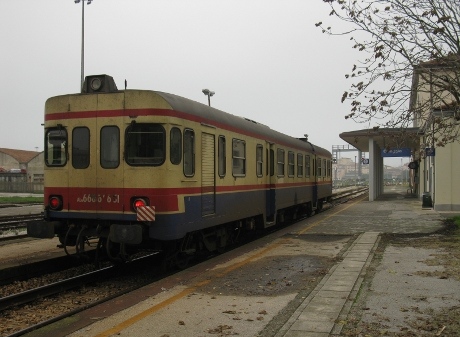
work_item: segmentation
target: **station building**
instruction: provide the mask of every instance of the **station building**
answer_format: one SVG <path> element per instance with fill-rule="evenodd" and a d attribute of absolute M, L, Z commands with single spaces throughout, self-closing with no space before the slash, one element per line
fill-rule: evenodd
<path fill-rule="evenodd" d="M 422 207 L 433 207 L 435 211 L 460 213 L 460 97 L 459 89 L 460 55 L 426 62 L 414 68 L 412 83 L 412 93 L 409 105 L 413 118 L 413 128 L 374 128 L 341 133 L 341 138 L 362 152 L 369 152 L 369 200 L 373 202 L 383 191 L 383 151 L 387 149 L 396 149 L 409 148 L 411 152 L 411 187 L 407 192 L 417 195 L 422 201 Z"/>
<path fill-rule="evenodd" d="M 0 191 L 5 192 L 34 192 L 43 190 L 44 170 L 44 153 L 42 152 L 20 150 L 14 149 L 0 148 Z"/>

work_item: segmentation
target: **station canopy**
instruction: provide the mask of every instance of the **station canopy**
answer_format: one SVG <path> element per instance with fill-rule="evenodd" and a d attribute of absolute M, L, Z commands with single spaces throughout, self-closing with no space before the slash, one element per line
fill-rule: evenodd
<path fill-rule="evenodd" d="M 375 128 L 344 132 L 339 135 L 341 139 L 342 139 L 362 152 L 369 152 L 369 140 L 372 139 L 375 144 L 377 144 L 380 149 L 395 149 L 402 148 L 419 149 L 420 137 L 419 128 Z"/>

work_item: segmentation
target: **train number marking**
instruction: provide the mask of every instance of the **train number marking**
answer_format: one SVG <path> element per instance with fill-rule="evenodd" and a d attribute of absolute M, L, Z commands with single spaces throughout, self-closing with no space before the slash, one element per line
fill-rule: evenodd
<path fill-rule="evenodd" d="M 119 203 L 120 201 L 120 195 L 116 194 L 111 194 L 107 195 L 103 194 L 104 195 L 96 194 L 85 194 L 81 197 L 77 197 L 77 202 L 82 203 L 103 203 L 101 202 L 110 203 Z"/>

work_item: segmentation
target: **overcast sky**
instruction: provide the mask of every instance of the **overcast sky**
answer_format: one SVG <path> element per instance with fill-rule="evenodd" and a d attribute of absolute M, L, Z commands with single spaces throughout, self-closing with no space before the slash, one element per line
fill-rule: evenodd
<path fill-rule="evenodd" d="M 341 103 L 341 95 L 350 85 L 344 78 L 358 58 L 347 37 L 328 37 L 314 26 L 319 21 L 335 23 L 329 16 L 329 6 L 320 0 L 94 0 L 90 5 L 85 5 L 85 75 L 106 74 L 113 76 L 120 90 L 126 78 L 129 89 L 150 89 L 172 93 L 207 104 L 207 97 L 201 92 L 204 87 L 216 92 L 210 103 L 215 108 L 252 119 L 291 136 L 298 137 L 308 134 L 311 142 L 331 151 L 332 145 L 346 145 L 339 137 L 340 132 L 362 129 L 369 126 L 343 119 L 349 108 L 348 103 Z M 44 103 L 48 97 L 80 91 L 81 62 L 81 34 L 82 6 L 71 0 L 0 0 L 0 30 L 1 52 L 0 111 L 2 118 L 0 125 L 0 147 L 27 150 L 43 150 L 43 118 Z"/>

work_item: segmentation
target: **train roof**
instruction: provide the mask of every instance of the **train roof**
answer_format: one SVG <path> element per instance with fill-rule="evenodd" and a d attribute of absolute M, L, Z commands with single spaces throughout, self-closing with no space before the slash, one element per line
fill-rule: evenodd
<path fill-rule="evenodd" d="M 265 125 L 244 117 L 234 115 L 195 101 L 173 94 L 163 92 L 155 91 L 155 93 L 162 97 L 171 107 L 173 110 L 187 113 L 220 124 L 231 125 L 231 126 L 248 134 L 255 134 L 269 141 L 286 144 L 295 147 L 305 148 L 305 144 L 308 144 L 309 150 L 321 155 L 330 156 L 330 152 L 325 149 L 308 142 L 305 138 L 295 138 L 274 130 Z"/>

